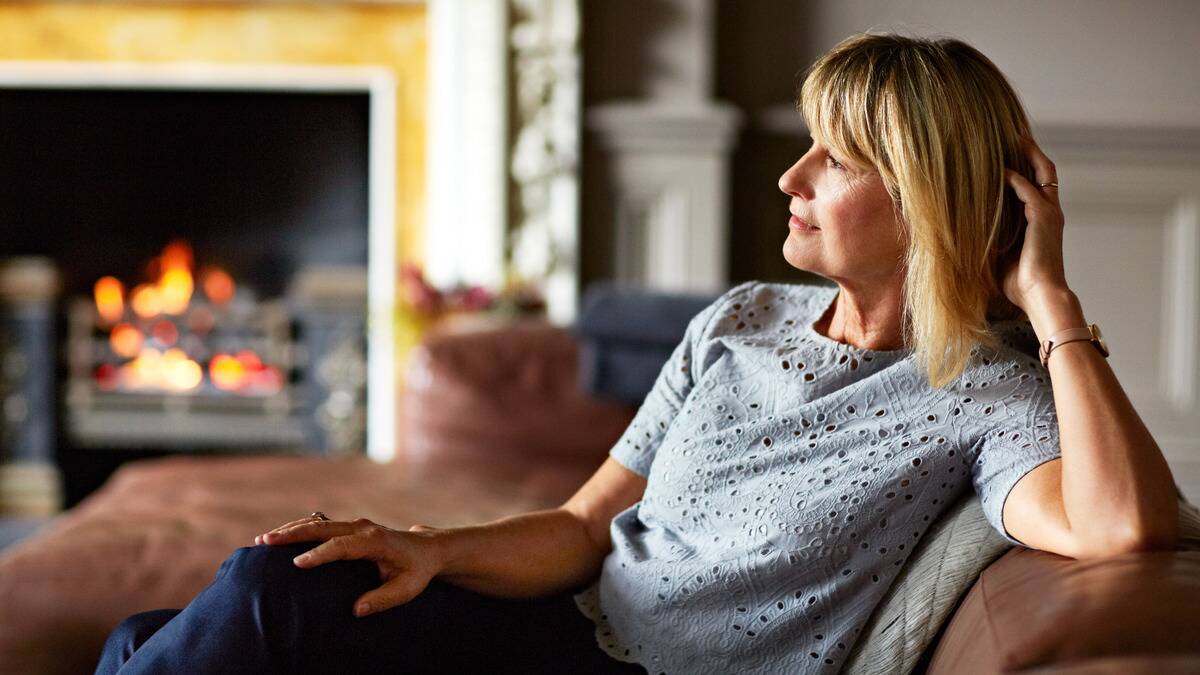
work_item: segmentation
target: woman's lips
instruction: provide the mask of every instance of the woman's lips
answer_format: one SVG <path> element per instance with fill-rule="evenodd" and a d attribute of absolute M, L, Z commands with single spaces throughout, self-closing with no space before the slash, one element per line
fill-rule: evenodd
<path fill-rule="evenodd" d="M 804 232 L 816 231 L 820 229 L 801 221 L 797 216 L 792 215 L 789 221 L 789 227 L 794 230 Z"/>

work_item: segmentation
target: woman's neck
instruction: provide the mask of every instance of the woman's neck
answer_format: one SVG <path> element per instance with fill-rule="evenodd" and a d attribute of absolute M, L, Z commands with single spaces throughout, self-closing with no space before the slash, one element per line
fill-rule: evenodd
<path fill-rule="evenodd" d="M 839 290 L 831 306 L 812 327 L 819 333 L 839 342 L 863 349 L 886 351 L 904 348 L 902 332 L 902 295 L 899 286 L 879 285 L 868 288 L 851 288 L 839 283 Z"/>

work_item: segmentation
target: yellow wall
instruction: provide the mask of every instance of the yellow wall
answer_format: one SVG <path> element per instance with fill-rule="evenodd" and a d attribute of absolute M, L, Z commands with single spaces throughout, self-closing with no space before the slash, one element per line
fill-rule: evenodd
<path fill-rule="evenodd" d="M 115 61 L 156 63 L 189 62 L 252 64 L 370 65 L 388 67 L 397 82 L 397 201 L 396 205 L 398 260 L 419 259 L 424 211 L 424 183 L 426 60 L 425 8 L 423 4 L 290 3 L 264 2 L 193 3 L 175 2 L 0 2 L 0 60 Z"/>

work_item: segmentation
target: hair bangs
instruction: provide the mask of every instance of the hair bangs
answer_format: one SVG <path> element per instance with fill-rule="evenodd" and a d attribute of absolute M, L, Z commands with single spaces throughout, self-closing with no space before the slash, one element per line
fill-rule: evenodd
<path fill-rule="evenodd" d="M 877 142 L 869 122 L 873 112 L 867 109 L 868 102 L 862 94 L 869 90 L 870 68 L 843 52 L 840 59 L 838 53 L 830 53 L 813 65 L 801 86 L 797 108 L 814 140 L 820 142 L 839 156 L 839 160 L 850 163 L 861 169 L 870 168 L 876 164 Z"/>

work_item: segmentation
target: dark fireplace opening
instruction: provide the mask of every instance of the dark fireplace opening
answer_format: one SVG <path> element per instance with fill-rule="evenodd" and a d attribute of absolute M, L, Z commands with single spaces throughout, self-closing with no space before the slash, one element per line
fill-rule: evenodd
<path fill-rule="evenodd" d="M 125 461 L 170 453 L 285 452 L 360 452 L 365 444 L 369 96 L 365 93 L 135 89 L 0 88 L 0 126 L 7 141 L 0 153 L 0 268 L 0 461 L 9 466 L 55 465 L 59 471 L 63 507 L 76 504 Z M 0 491 L 28 498 L 37 486 L 14 486 L 11 470 Z"/>

